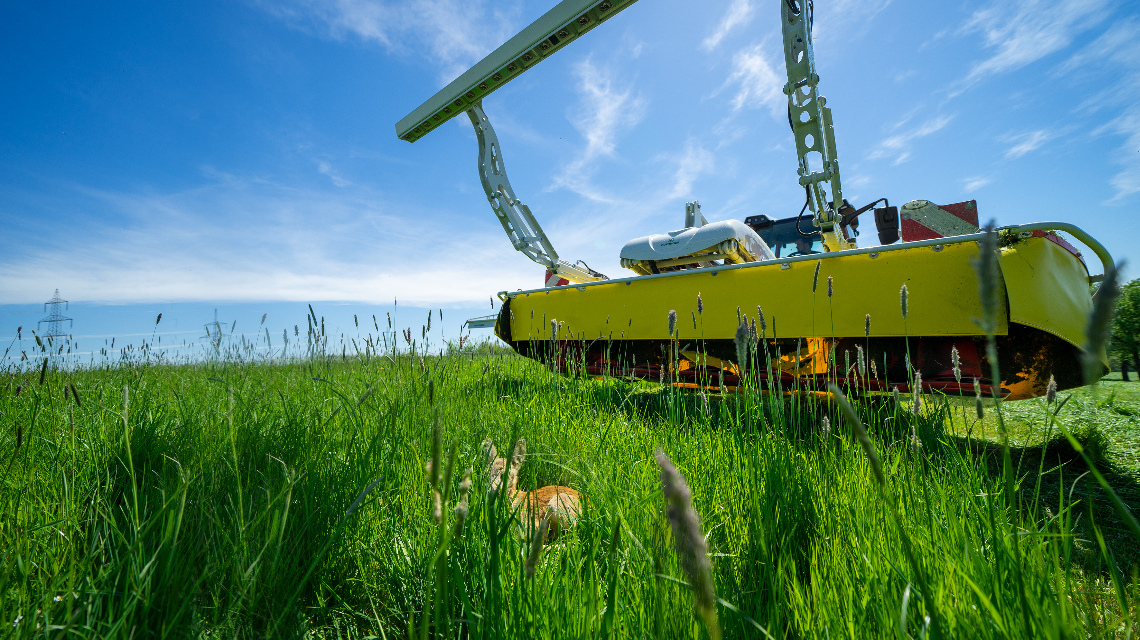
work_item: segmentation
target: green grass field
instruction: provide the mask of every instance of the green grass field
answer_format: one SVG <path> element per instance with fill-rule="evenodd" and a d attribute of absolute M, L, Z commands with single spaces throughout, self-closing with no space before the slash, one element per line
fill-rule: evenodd
<path fill-rule="evenodd" d="M 1140 505 L 1140 383 L 1107 382 L 1075 393 L 1052 423 L 1044 400 L 1003 404 L 1011 434 L 1008 475 L 992 406 L 982 422 L 974 417 L 974 400 L 927 398 L 919 417 L 885 399 L 852 399 L 882 460 L 885 488 L 881 490 L 868 456 L 834 404 L 745 393 L 709 398 L 647 383 L 557 375 L 534 362 L 482 345 L 435 356 L 316 358 L 274 363 L 130 364 L 98 369 L 11 372 L 0 380 L 0 464 L 0 635 L 20 637 L 707 637 L 674 546 L 654 452 L 661 447 L 688 480 L 710 552 L 719 624 L 725 637 L 1020 637 L 1029 638 L 1124 637 L 1134 634 L 1140 588 L 1140 543 L 1060 427 L 1068 428 L 1124 504 Z M 525 437 L 530 451 L 518 485 L 527 489 L 554 483 L 572 486 L 583 495 L 583 515 L 574 527 L 543 549 L 531 578 L 526 571 L 530 541 L 511 521 L 505 501 L 489 499 L 480 446 L 488 436 L 504 451 L 516 437 Z M 441 524 L 432 521 L 432 493 L 425 476 L 435 423 L 441 436 L 445 502 Z M 456 523 L 457 485 L 468 467 L 475 478 L 466 521 Z"/>

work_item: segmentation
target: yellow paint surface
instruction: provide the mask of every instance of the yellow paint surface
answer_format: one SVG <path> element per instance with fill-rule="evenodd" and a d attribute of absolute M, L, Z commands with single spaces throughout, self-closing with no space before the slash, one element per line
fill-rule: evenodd
<path fill-rule="evenodd" d="M 558 320 L 558 339 L 667 339 L 669 310 L 676 310 L 679 339 L 732 339 L 737 327 L 737 307 L 750 318 L 757 318 L 757 304 L 763 308 L 769 338 L 864 336 L 865 316 L 871 314 L 871 337 L 962 335 L 981 335 L 973 319 L 981 316 L 973 261 L 978 251 L 976 243 L 946 244 L 940 252 L 929 246 L 883 252 L 874 258 L 867 254 L 829 257 L 821 255 L 816 291 L 812 290 L 817 261 L 750 265 L 744 268 L 719 271 L 683 271 L 668 277 L 647 278 L 580 287 L 572 286 L 511 295 L 511 335 L 514 340 L 551 340 L 551 319 Z M 903 322 L 899 289 L 906 283 L 908 291 L 908 319 Z M 998 334 L 1009 332 L 1003 308 Z M 696 314 L 698 293 L 703 300 L 704 314 Z M 833 276 L 833 297 L 828 297 L 828 276 Z"/>

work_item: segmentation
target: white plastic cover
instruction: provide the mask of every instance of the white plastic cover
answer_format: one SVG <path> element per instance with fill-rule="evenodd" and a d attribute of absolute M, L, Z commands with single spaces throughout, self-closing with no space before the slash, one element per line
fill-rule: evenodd
<path fill-rule="evenodd" d="M 743 253 L 755 256 L 756 260 L 773 259 L 774 255 L 766 244 L 750 227 L 738 220 L 727 220 L 708 224 L 704 226 L 672 231 L 665 234 L 655 234 L 632 240 L 625 245 L 620 254 L 620 258 L 634 260 L 655 261 L 679 258 L 703 251 L 715 250 L 720 243 L 729 240 L 737 240 Z"/>

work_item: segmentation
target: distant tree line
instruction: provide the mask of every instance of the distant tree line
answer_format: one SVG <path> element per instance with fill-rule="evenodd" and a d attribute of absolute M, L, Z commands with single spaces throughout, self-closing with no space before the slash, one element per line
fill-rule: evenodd
<path fill-rule="evenodd" d="M 1113 324 L 1111 340 L 1109 347 L 1110 356 L 1118 360 L 1124 379 L 1128 380 L 1128 371 L 1140 372 L 1140 279 L 1134 279 L 1123 286 L 1118 301 Z"/>

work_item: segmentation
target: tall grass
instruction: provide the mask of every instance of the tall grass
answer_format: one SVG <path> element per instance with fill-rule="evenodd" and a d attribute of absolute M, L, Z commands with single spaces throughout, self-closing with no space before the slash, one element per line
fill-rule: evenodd
<path fill-rule="evenodd" d="M 91 370 L 24 372 L 0 380 L 0 452 L 0 630 L 17 636 L 134 637 L 216 636 L 697 637 L 706 634 L 672 541 L 655 453 L 660 446 L 687 481 L 709 548 L 720 626 L 725 637 L 1124 637 L 1133 631 L 1140 579 L 1117 559 L 1127 550 L 1100 535 L 1099 512 L 1071 496 L 1082 467 L 1042 463 L 1038 488 L 1014 475 L 1012 493 L 987 451 L 944 432 L 951 405 L 929 396 L 917 416 L 909 402 L 853 395 L 851 399 L 881 462 L 882 485 L 855 432 L 834 406 L 805 396 L 761 396 L 749 390 L 703 396 L 655 385 L 553 374 L 535 362 L 483 346 L 478 354 L 469 347 L 440 355 L 390 354 L 259 363 L 218 361 L 190 366 L 137 363 Z M 532 577 L 526 572 L 532 534 L 515 523 L 509 502 L 488 493 L 480 443 L 489 436 L 499 443 L 526 437 L 530 452 L 518 486 L 570 485 L 583 494 L 583 517 L 538 555 Z M 433 520 L 433 489 L 424 468 L 435 449 L 440 521 Z M 460 482 L 469 468 L 474 482 L 462 511 Z"/>

